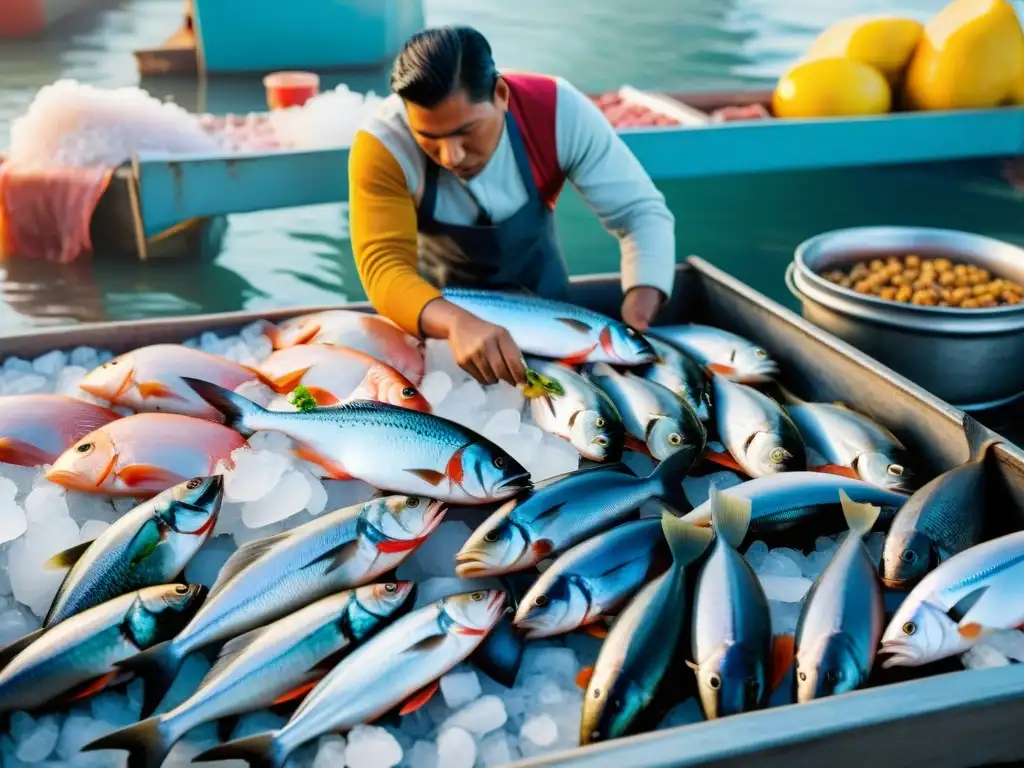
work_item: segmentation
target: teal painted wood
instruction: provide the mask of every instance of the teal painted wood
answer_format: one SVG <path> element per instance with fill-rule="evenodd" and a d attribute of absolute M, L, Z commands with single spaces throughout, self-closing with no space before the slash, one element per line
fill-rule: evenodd
<path fill-rule="evenodd" d="M 324 70 L 380 65 L 396 55 L 405 39 L 425 26 L 421 0 L 229 0 L 195 0 L 195 20 L 206 69 L 211 73 L 266 72 L 285 69 Z"/>

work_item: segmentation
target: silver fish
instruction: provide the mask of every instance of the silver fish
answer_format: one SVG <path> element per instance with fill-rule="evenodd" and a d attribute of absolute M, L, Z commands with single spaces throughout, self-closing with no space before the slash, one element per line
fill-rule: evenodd
<path fill-rule="evenodd" d="M 923 486 L 910 497 L 895 516 L 884 544 L 879 573 L 884 584 L 891 588 L 908 590 L 942 560 L 976 545 L 984 539 L 985 494 L 984 458 L 969 461 L 941 474 Z"/>
<path fill-rule="evenodd" d="M 628 325 L 596 312 L 574 305 L 530 295 L 464 288 L 449 288 L 442 291 L 446 300 L 486 321 L 506 328 L 522 352 L 573 363 L 601 361 L 625 365 L 635 365 L 654 361 L 656 356 L 648 341 Z"/>
<path fill-rule="evenodd" d="M 541 574 L 522 599 L 513 621 L 529 640 L 566 633 L 597 620 L 602 616 L 615 613 L 648 581 L 664 572 L 669 565 L 669 555 L 660 519 L 645 519 L 625 523 L 577 545 L 566 552 Z M 706 541 L 710 539 L 710 532 L 694 529 L 694 537 L 704 534 Z"/>
<path fill-rule="evenodd" d="M 692 651 L 696 661 L 687 663 L 696 673 L 699 696 L 706 718 L 712 719 L 763 708 L 769 699 L 773 639 L 768 602 L 756 574 L 736 549 L 745 538 L 750 517 L 750 501 L 712 488 L 711 502 L 715 540 L 712 550 L 698 577 L 695 590 L 692 635 Z"/>
<path fill-rule="evenodd" d="M 889 431 L 871 419 L 846 407 L 830 403 L 804 403 L 790 406 L 786 409 L 807 446 L 813 449 L 825 459 L 827 465 L 811 468 L 816 471 L 825 471 L 857 478 L 881 487 L 910 492 L 914 480 L 909 453 L 901 442 Z"/>
<path fill-rule="evenodd" d="M 948 559 L 924 577 L 910 592 L 895 613 L 882 636 L 880 653 L 888 655 L 882 663 L 883 668 L 898 666 L 918 666 L 963 653 L 993 631 L 1016 629 L 1024 624 L 1024 532 L 1016 532 L 979 544 Z"/>
<path fill-rule="evenodd" d="M 526 388 L 534 423 L 541 429 L 569 441 L 583 457 L 595 461 L 618 461 L 622 455 L 625 431 L 620 414 L 606 394 L 590 382 L 566 366 L 537 358 L 527 357 L 527 366 L 542 377 L 541 384 Z"/>
<path fill-rule="evenodd" d="M 225 414 L 227 425 L 246 437 L 264 429 L 283 433 L 299 443 L 298 454 L 324 468 L 336 479 L 356 478 L 382 490 L 424 496 L 466 505 L 481 504 L 507 498 L 530 486 L 529 473 L 513 457 L 485 437 L 441 417 L 383 403 L 359 400 L 337 407 L 317 408 L 310 412 L 269 411 L 228 390 L 200 380 L 182 377 L 199 394 Z"/>
<path fill-rule="evenodd" d="M 203 478 L 194 478 L 169 489 L 129 511 L 94 540 L 84 542 L 52 557 L 48 564 L 54 567 L 71 567 L 55 596 L 43 624 L 49 627 L 75 614 L 113 598 L 144 587 L 167 583 L 176 577 L 209 537 L 216 523 L 223 498 L 223 476 L 217 475 Z"/>
<path fill-rule="evenodd" d="M 643 587 L 617 617 L 601 647 L 584 697 L 580 731 L 580 745 L 621 737 L 640 713 L 650 704 L 674 655 L 687 612 L 685 567 L 702 555 L 710 541 L 707 532 L 688 525 L 673 515 L 666 513 L 662 517 L 663 533 L 671 550 L 673 560 L 669 570 Z"/>
<path fill-rule="evenodd" d="M 770 474 L 806 469 L 806 452 L 800 432 L 782 407 L 768 396 L 746 385 L 733 382 L 721 375 L 713 377 L 714 405 L 718 432 L 727 451 L 741 471 L 754 478 Z"/>
<path fill-rule="evenodd" d="M 407 707 L 422 705 L 423 697 L 416 692 L 429 693 L 436 689 L 436 680 L 472 653 L 480 644 L 503 614 L 506 596 L 501 590 L 485 590 L 447 597 L 407 615 L 358 648 L 332 670 L 310 693 L 288 722 L 280 729 L 236 740 L 201 753 L 195 760 L 208 761 L 236 758 L 248 760 L 251 765 L 282 768 L 290 754 L 303 744 L 331 731 L 343 731 L 372 720 L 413 697 Z"/>
<path fill-rule="evenodd" d="M 883 507 L 882 520 L 891 520 L 894 513 L 909 499 L 906 495 L 874 486 L 860 480 L 822 473 L 799 471 L 764 476 L 744 482 L 728 489 L 730 496 L 748 499 L 752 506 L 750 534 L 756 536 L 785 530 L 822 517 L 837 503 L 841 489 L 855 502 L 873 504 Z M 710 499 L 683 517 L 685 521 L 698 526 L 710 526 L 712 521 Z"/>
<path fill-rule="evenodd" d="M 75 700 L 101 689 L 121 674 L 120 665 L 136 654 L 173 636 L 186 623 L 201 601 L 205 590 L 201 585 L 168 584 L 149 587 L 123 595 L 77 614 L 38 635 L 11 658 L 12 647 L 4 648 L 4 655 L 11 659 L 0 673 L 0 712 L 36 709 L 65 696 Z M 20 641 L 11 645 L 23 646 Z"/>
<path fill-rule="evenodd" d="M 652 327 L 647 333 L 675 346 L 688 354 L 707 369 L 735 381 L 746 383 L 768 382 L 779 373 L 778 365 L 766 351 L 743 337 L 714 327 L 696 324 Z"/>
<path fill-rule="evenodd" d="M 505 574 L 530 568 L 551 555 L 562 552 L 592 535 L 612 527 L 634 513 L 650 499 L 658 498 L 680 512 L 690 507 L 682 488 L 682 481 L 689 466 L 689 456 L 679 452 L 658 465 L 648 477 L 638 477 L 623 464 L 590 467 L 551 478 L 540 483 L 530 493 L 502 505 L 473 532 L 456 557 L 456 573 L 463 578 Z"/>
<path fill-rule="evenodd" d="M 686 401 L 702 421 L 707 422 L 710 417 L 711 393 L 710 382 L 698 363 L 688 355 L 670 344 L 654 337 L 647 337 L 658 357 L 658 361 L 640 368 L 637 373 L 650 381 L 662 385 Z"/>
<path fill-rule="evenodd" d="M 683 399 L 666 388 L 628 371 L 620 373 L 607 364 L 597 363 L 588 367 L 587 376 L 609 396 L 620 414 L 629 437 L 626 442 L 627 447 L 645 452 L 659 462 L 676 453 L 685 452 L 691 457 L 691 466 L 700 459 L 706 443 L 707 433 L 697 414 Z"/>
<path fill-rule="evenodd" d="M 155 647 L 131 661 L 134 671 L 146 680 L 144 716 L 148 716 L 170 684 L 186 655 L 219 641 L 225 641 L 262 626 L 327 595 L 370 582 L 403 562 L 439 524 L 446 510 L 442 503 L 419 497 L 388 496 L 332 512 L 293 529 L 243 545 L 224 563 L 205 603 L 188 625 L 172 640 Z"/>
<path fill-rule="evenodd" d="M 412 591 L 412 582 L 390 582 L 369 585 L 331 595 L 269 625 L 233 639 L 224 645 L 215 663 L 192 696 L 171 710 L 104 736 L 83 747 L 83 751 L 122 749 L 130 751 L 130 764 L 134 767 L 160 768 L 173 745 L 193 728 L 218 719 L 253 711 L 303 695 L 324 675 L 324 661 L 335 662 L 339 652 L 348 652 L 378 632 L 404 604 Z"/>
<path fill-rule="evenodd" d="M 851 530 L 809 592 L 803 605 L 795 635 L 795 684 L 797 701 L 801 703 L 858 689 L 867 679 L 873 665 L 884 622 L 884 606 L 873 560 L 863 543 L 863 538 L 875 524 L 881 508 L 871 505 L 854 503 L 840 490 L 842 507 Z"/>

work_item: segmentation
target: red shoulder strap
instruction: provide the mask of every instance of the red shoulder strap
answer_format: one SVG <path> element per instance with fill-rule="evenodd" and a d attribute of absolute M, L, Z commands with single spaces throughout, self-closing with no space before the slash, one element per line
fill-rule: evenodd
<path fill-rule="evenodd" d="M 501 75 L 509 85 L 510 97 L 509 108 L 520 129 L 534 180 L 542 198 L 549 208 L 553 208 L 564 185 L 565 175 L 559 164 L 557 153 L 556 128 L 557 87 L 555 79 L 548 76 L 526 73 L 512 73 Z"/>

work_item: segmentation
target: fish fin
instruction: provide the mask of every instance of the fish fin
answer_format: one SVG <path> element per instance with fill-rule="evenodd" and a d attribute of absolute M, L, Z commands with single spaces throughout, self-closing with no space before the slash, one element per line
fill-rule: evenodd
<path fill-rule="evenodd" d="M 715 362 L 711 362 L 705 367 L 712 372 L 727 377 L 735 375 L 736 371 L 735 367 Z"/>
<path fill-rule="evenodd" d="M 330 560 L 331 562 L 324 575 L 328 575 L 349 561 L 360 548 L 360 543 L 358 539 L 354 539 L 336 547 L 323 555 L 317 560 Z"/>
<path fill-rule="evenodd" d="M 554 551 L 554 545 L 552 541 L 548 539 L 539 539 L 531 544 L 531 550 L 538 558 L 542 559 Z"/>
<path fill-rule="evenodd" d="M 0 648 L 0 669 L 7 666 L 14 658 L 43 635 L 48 630 L 46 626 L 25 635 Z"/>
<path fill-rule="evenodd" d="M 85 553 L 95 540 L 88 540 L 54 555 L 46 561 L 45 566 L 51 569 L 64 569 L 71 568 Z"/>
<path fill-rule="evenodd" d="M 443 645 L 446 639 L 446 634 L 435 634 L 424 638 L 409 648 L 405 653 L 416 652 L 414 653 L 429 652 Z"/>
<path fill-rule="evenodd" d="M 335 405 L 341 403 L 340 399 L 330 392 L 319 387 L 307 386 L 306 388 L 319 407 Z"/>
<path fill-rule="evenodd" d="M 353 479 L 340 464 L 333 462 L 322 456 L 310 447 L 302 444 L 298 444 L 292 449 L 292 453 L 299 458 L 322 468 L 328 473 L 331 479 L 340 480 L 349 480 Z"/>
<path fill-rule="evenodd" d="M 411 551 L 415 549 L 423 542 L 425 537 L 421 537 L 408 540 L 399 540 L 391 539 L 379 541 L 376 544 L 377 551 L 386 554 L 393 554 Z"/>
<path fill-rule="evenodd" d="M 207 750 L 192 758 L 193 762 L 211 762 L 232 759 L 246 760 L 251 768 L 284 768 L 288 755 L 277 740 L 278 731 L 267 731 L 251 736 L 234 740 Z"/>
<path fill-rule="evenodd" d="M 646 443 L 632 435 L 626 434 L 624 437 L 624 447 L 629 450 L 649 456 L 651 455 Z"/>
<path fill-rule="evenodd" d="M 163 726 L 161 717 L 153 717 L 101 736 L 80 748 L 82 752 L 105 750 L 125 750 L 129 752 L 127 768 L 160 768 L 179 736 Z"/>
<path fill-rule="evenodd" d="M 693 507 L 684 490 L 683 481 L 693 464 L 693 458 L 686 456 L 687 452 L 679 451 L 658 463 L 651 472 L 648 478 L 649 482 L 656 485 L 655 496 L 681 515 L 692 511 Z"/>
<path fill-rule="evenodd" d="M 712 484 L 709 495 L 713 528 L 717 534 L 722 536 L 732 547 L 738 548 L 745 538 L 750 524 L 752 506 L 750 500 L 722 491 Z"/>
<path fill-rule="evenodd" d="M 772 646 L 770 677 L 770 690 L 775 690 L 784 680 L 795 658 L 795 637 L 790 634 L 774 635 Z"/>
<path fill-rule="evenodd" d="M 851 531 L 862 537 L 869 533 L 875 524 L 881 511 L 881 507 L 866 503 L 858 503 L 853 501 L 844 490 L 840 489 L 839 494 L 843 512 L 847 524 Z"/>
<path fill-rule="evenodd" d="M 172 641 L 165 641 L 118 663 L 117 668 L 132 673 L 143 679 L 144 687 L 143 705 L 140 716 L 146 719 L 155 711 L 170 688 L 182 664 L 183 657 Z"/>
<path fill-rule="evenodd" d="M 437 691 L 439 688 L 439 681 L 434 681 L 423 688 L 407 700 L 399 711 L 399 715 L 403 716 L 414 712 L 426 704 Z"/>
<path fill-rule="evenodd" d="M 233 638 L 225 643 L 220 649 L 214 663 L 204 676 L 196 689 L 203 687 L 211 680 L 218 675 L 266 631 L 266 627 L 260 627 Z"/>
<path fill-rule="evenodd" d="M 720 452 L 706 447 L 703 454 L 703 459 L 712 463 L 746 476 L 746 472 L 728 452 Z"/>
<path fill-rule="evenodd" d="M 594 666 L 587 666 L 580 669 L 575 678 L 575 682 L 578 687 L 584 690 L 588 688 L 594 672 Z"/>
<path fill-rule="evenodd" d="M 267 413 L 267 410 L 248 399 L 217 385 L 194 378 L 182 376 L 182 380 L 213 407 L 220 411 L 224 415 L 226 426 L 240 433 L 243 437 L 248 438 L 259 428 L 254 422 L 259 420 L 259 417 Z"/>
<path fill-rule="evenodd" d="M 954 604 L 946 613 L 954 621 L 960 623 L 983 595 L 988 590 L 988 586 L 983 586 L 970 592 Z"/>
<path fill-rule="evenodd" d="M 685 660 L 685 665 L 695 672 L 699 672 L 701 666 L 697 663 L 689 660 Z"/>
<path fill-rule="evenodd" d="M 582 631 L 589 636 L 594 638 L 603 640 L 608 636 L 608 629 L 605 625 L 595 622 L 583 626 Z"/>
<path fill-rule="evenodd" d="M 590 325 L 579 320 L 568 318 L 555 318 L 557 322 L 560 322 L 569 327 L 582 333 L 589 333 L 594 330 Z"/>
<path fill-rule="evenodd" d="M 64 694 L 61 698 L 62 702 L 69 704 L 76 702 L 89 697 L 105 689 L 116 679 L 122 674 L 120 670 L 114 670 L 73 688 Z"/>
<path fill-rule="evenodd" d="M 562 365 L 571 366 L 579 365 L 586 362 L 593 351 L 597 348 L 597 343 L 588 348 L 579 351 L 557 361 Z"/>
<path fill-rule="evenodd" d="M 548 518 L 551 518 L 557 515 L 561 509 L 565 506 L 566 502 L 560 502 L 544 509 L 531 518 L 531 522 L 534 522 Z"/>
<path fill-rule="evenodd" d="M 470 662 L 491 679 L 508 688 L 514 687 L 521 664 L 526 642 L 516 630 L 509 614 L 505 614 L 492 629 L 484 640 L 474 651 L 469 658 Z M 507 583 L 507 579 L 501 579 L 514 601 L 517 590 Z"/>
<path fill-rule="evenodd" d="M 685 522 L 671 513 L 663 512 L 662 517 L 662 527 L 676 566 L 683 567 L 699 558 L 707 548 L 714 536 L 708 528 L 699 528 Z"/>
<path fill-rule="evenodd" d="M 437 470 L 427 469 L 410 469 L 405 470 L 431 485 L 436 487 L 445 479 L 445 475 Z"/>
<path fill-rule="evenodd" d="M 169 487 L 177 484 L 186 479 L 179 475 L 163 468 L 145 464 L 130 464 L 115 472 L 116 476 L 124 482 L 128 487 L 137 487 L 147 485 L 161 485 L 165 484 Z"/>
<path fill-rule="evenodd" d="M 274 390 L 280 394 L 286 394 L 294 390 L 296 386 L 300 384 L 302 379 L 312 366 L 307 367 L 274 377 L 268 377 Z"/>
<path fill-rule="evenodd" d="M 303 697 L 320 683 L 320 677 L 303 683 L 299 685 L 275 699 L 272 705 L 279 705 Z"/>
<path fill-rule="evenodd" d="M 5 463 L 22 466 L 40 466 L 53 463 L 54 459 L 53 455 L 25 441 L 10 437 L 0 437 L 0 463 Z"/>
<path fill-rule="evenodd" d="M 207 598 L 207 602 L 220 592 L 224 585 L 255 561 L 274 547 L 291 536 L 290 532 L 284 532 L 275 535 L 255 540 L 244 545 L 231 555 L 221 568 Z"/>
<path fill-rule="evenodd" d="M 853 468 L 834 464 L 822 464 L 824 465 L 809 466 L 808 471 L 817 472 L 855 479 L 859 479 L 859 476 Z"/>
<path fill-rule="evenodd" d="M 176 400 L 186 400 L 167 385 L 160 382 L 151 381 L 138 383 L 135 388 L 143 399 L 150 398 L 162 398 Z"/>

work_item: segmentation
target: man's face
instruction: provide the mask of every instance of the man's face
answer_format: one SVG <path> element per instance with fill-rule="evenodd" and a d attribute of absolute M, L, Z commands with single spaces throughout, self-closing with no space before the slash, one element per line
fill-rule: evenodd
<path fill-rule="evenodd" d="M 508 99 L 508 86 L 499 77 L 493 100 L 473 103 L 461 88 L 429 110 L 406 102 L 407 117 L 412 134 L 419 146 L 434 162 L 463 179 L 469 179 L 480 173 L 494 152 L 502 134 Z"/>

